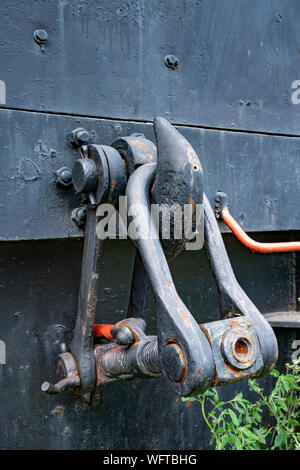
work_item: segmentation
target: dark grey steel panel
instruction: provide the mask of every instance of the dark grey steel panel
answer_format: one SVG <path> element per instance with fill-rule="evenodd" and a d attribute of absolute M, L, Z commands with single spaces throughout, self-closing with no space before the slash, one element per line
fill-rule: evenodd
<path fill-rule="evenodd" d="M 101 405 L 97 408 L 88 408 L 79 398 L 72 395 L 47 396 L 40 391 L 40 383 L 48 378 L 53 378 L 56 355 L 59 351 L 59 342 L 65 340 L 69 343 L 75 319 L 81 265 L 82 241 L 70 240 L 66 241 L 49 241 L 0 243 L 0 339 L 7 343 L 7 365 L 0 365 L 0 449 L 94 449 L 202 449 L 208 447 L 209 436 L 198 406 L 186 407 L 167 386 L 164 379 L 113 384 L 104 390 Z M 254 256 L 242 247 L 229 235 L 224 236 L 238 278 L 255 303 L 265 312 L 277 308 L 284 310 L 289 309 L 291 292 L 290 254 Z M 97 321 L 114 322 L 125 317 L 134 254 L 133 245 L 125 241 L 111 241 L 104 244 L 104 263 L 99 292 Z M 198 321 L 217 320 L 218 316 L 215 285 L 209 270 L 204 251 L 195 253 L 185 252 L 172 262 L 172 270 L 181 296 Z M 281 365 L 290 359 L 292 341 L 300 334 L 289 330 L 278 333 Z M 222 399 L 230 399 L 235 392 L 243 390 L 248 398 L 246 383 L 239 383 L 219 389 Z M 153 304 L 151 303 L 147 316 L 150 332 L 155 330 Z M 271 376 L 263 380 L 267 391 L 271 386 Z"/>
<path fill-rule="evenodd" d="M 50 111 L 93 116 L 145 120 L 152 120 L 158 114 L 164 115 L 174 122 L 213 127 L 244 129 L 299 135 L 299 106 L 292 104 L 292 83 L 299 78 L 299 59 L 300 31 L 298 25 L 300 4 L 298 0 L 207 0 L 149 0 L 145 2 L 140 0 L 78 0 L 1 0 L 0 58 L 1 64 L 0 79 L 6 82 L 7 92 L 6 107 Z M 42 27 L 48 32 L 48 42 L 43 53 L 33 39 L 33 32 Z M 176 54 L 180 63 L 174 71 L 164 65 L 164 57 L 168 54 Z"/>
<path fill-rule="evenodd" d="M 274 313 L 267 314 L 266 317 L 268 321 L 273 327 L 290 328 L 300 328 L 300 313 L 298 312 L 272 312 Z"/>
<path fill-rule="evenodd" d="M 6 240 L 78 237 L 81 233 L 70 220 L 71 209 L 79 205 L 79 198 L 75 197 L 73 189 L 59 189 L 54 182 L 54 171 L 63 166 L 72 166 L 79 153 L 68 145 L 68 135 L 75 127 L 84 126 L 94 135 L 96 142 L 109 145 L 117 137 L 136 132 L 141 132 L 154 141 L 152 125 L 148 124 L 81 118 L 15 111 L 0 110 L 0 140 L 2 152 L 0 162 L 0 179 L 2 188 L 0 206 L 0 239 Z M 228 194 L 231 212 L 247 231 L 266 231 L 300 229 L 299 193 L 300 177 L 299 168 L 300 138 L 266 136 L 243 133 L 214 131 L 183 127 L 180 130 L 197 151 L 203 166 L 205 179 L 205 190 L 213 205 L 216 191 L 223 190 Z"/>

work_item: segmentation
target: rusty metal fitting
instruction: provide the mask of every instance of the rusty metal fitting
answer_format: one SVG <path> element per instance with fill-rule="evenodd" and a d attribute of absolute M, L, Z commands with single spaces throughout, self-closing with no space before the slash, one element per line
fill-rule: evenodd
<path fill-rule="evenodd" d="M 143 339 L 129 346 L 116 345 L 116 343 L 100 344 L 96 345 L 94 349 L 97 379 L 96 380 L 97 387 L 121 378 L 146 377 L 157 377 L 161 375 L 161 371 L 158 348 L 157 341 L 157 337 L 145 335 Z"/>
<path fill-rule="evenodd" d="M 253 363 L 255 359 L 255 348 L 253 338 L 242 329 L 240 328 L 234 328 L 229 330 L 224 334 L 222 344 L 222 351 L 225 359 L 229 364 L 238 369 L 246 369 L 250 367 Z"/>
<path fill-rule="evenodd" d="M 80 379 L 77 366 L 73 356 L 69 352 L 65 352 L 58 355 L 57 370 L 57 374 L 60 379 L 56 384 L 52 384 L 46 381 L 41 386 L 41 390 L 46 393 L 51 394 L 57 394 L 67 390 L 72 390 L 74 391 L 80 387 Z"/>

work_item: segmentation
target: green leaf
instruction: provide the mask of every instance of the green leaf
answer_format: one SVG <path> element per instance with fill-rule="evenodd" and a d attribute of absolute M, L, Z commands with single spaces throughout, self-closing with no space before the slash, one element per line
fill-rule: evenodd
<path fill-rule="evenodd" d="M 225 402 L 221 401 L 222 402 L 218 402 L 216 406 L 216 408 L 219 408 L 223 406 Z"/>
<path fill-rule="evenodd" d="M 213 399 L 215 403 L 218 403 L 219 397 L 218 398 L 218 393 L 214 393 L 214 395 Z"/>
<path fill-rule="evenodd" d="M 279 377 L 280 373 L 278 370 L 274 369 L 270 372 L 271 377 L 272 376 L 275 377 Z"/>
<path fill-rule="evenodd" d="M 235 413 L 231 409 L 227 410 L 229 411 L 229 414 L 234 424 L 237 426 L 239 425 L 239 421 Z"/>
<path fill-rule="evenodd" d="M 246 436 L 252 441 L 256 441 L 259 440 L 257 436 L 249 429 L 245 427 L 243 428 L 241 428 L 241 432 Z"/>
<path fill-rule="evenodd" d="M 181 397 L 182 402 L 191 401 L 189 402 L 197 401 L 197 398 L 193 397 Z"/>
<path fill-rule="evenodd" d="M 290 419 L 286 422 L 291 425 L 300 426 L 300 422 L 294 419 Z"/>
<path fill-rule="evenodd" d="M 286 411 L 287 413 L 288 409 L 285 402 L 283 398 L 278 397 L 274 398 L 274 400 L 275 403 L 279 409 L 281 408 L 285 411 Z"/>
<path fill-rule="evenodd" d="M 233 421 L 229 423 L 228 427 L 228 431 L 231 431 L 234 427 L 235 425 Z"/>
<path fill-rule="evenodd" d="M 243 398 L 243 393 L 241 392 L 237 394 L 234 398 L 235 401 L 237 401 Z"/>
<path fill-rule="evenodd" d="M 225 430 L 225 428 L 223 427 L 219 427 L 218 429 L 217 427 L 216 433 L 219 434 L 223 434 Z"/>
<path fill-rule="evenodd" d="M 266 442 L 264 434 L 264 429 L 254 429 L 254 432 L 257 437 L 259 442 L 262 444 L 266 444 Z"/>
<path fill-rule="evenodd" d="M 285 433 L 281 431 L 283 430 L 279 430 L 274 442 L 274 447 L 281 447 L 282 444 L 284 444 L 286 437 Z"/>

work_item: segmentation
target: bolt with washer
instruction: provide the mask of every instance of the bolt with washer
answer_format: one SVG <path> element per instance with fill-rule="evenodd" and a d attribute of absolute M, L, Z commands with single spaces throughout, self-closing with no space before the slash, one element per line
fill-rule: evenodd
<path fill-rule="evenodd" d="M 89 143 L 91 139 L 90 133 L 85 129 L 83 128 L 78 128 L 74 130 L 73 130 L 70 135 L 70 142 L 73 147 L 78 148 Z"/>

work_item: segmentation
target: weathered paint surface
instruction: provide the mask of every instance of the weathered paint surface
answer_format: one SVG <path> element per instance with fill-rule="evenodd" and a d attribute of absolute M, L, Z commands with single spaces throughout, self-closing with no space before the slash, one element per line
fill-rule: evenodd
<path fill-rule="evenodd" d="M 81 266 L 82 241 L 70 240 L 66 241 L 48 241 L 0 243 L 1 279 L 0 297 L 1 313 L 1 339 L 6 342 L 7 360 L 5 366 L 0 365 L 1 426 L 0 431 L 1 449 L 25 448 L 44 449 L 102 449 L 196 449 L 207 448 L 209 439 L 199 408 L 194 405 L 186 407 L 162 379 L 139 380 L 135 383 L 116 383 L 103 390 L 102 402 L 98 408 L 89 408 L 74 395 L 46 396 L 40 390 L 41 383 L 55 372 L 53 367 L 61 340 L 70 341 L 74 325 Z M 290 283 L 290 255 L 252 255 L 230 236 L 226 235 L 227 247 L 239 280 L 249 295 L 263 312 L 291 307 L 292 287 Z M 129 242 L 110 241 L 104 247 L 104 259 L 103 274 L 99 286 L 97 322 L 110 323 L 125 318 L 130 286 L 129 273 L 133 270 L 134 250 Z M 180 295 L 199 323 L 218 319 L 217 292 L 203 251 L 194 253 L 185 252 L 171 262 L 171 269 Z M 296 330 L 276 330 L 280 345 L 280 364 L 284 364 L 291 354 L 292 341 L 300 337 Z M 229 399 L 235 391 L 246 390 L 246 386 L 243 382 L 219 389 L 221 397 Z M 155 318 L 154 305 L 152 300 L 147 313 L 148 332 L 155 332 Z M 271 379 L 262 379 L 267 388 L 271 387 Z"/>
<path fill-rule="evenodd" d="M 0 239 L 6 240 L 64 238 L 81 236 L 82 232 L 71 221 L 71 210 L 79 205 L 80 198 L 75 196 L 72 187 L 66 189 L 58 187 L 54 180 L 54 172 L 63 166 L 72 167 L 78 155 L 78 151 L 69 147 L 68 138 L 71 131 L 80 126 L 85 127 L 90 132 L 97 143 L 109 145 L 118 137 L 128 135 L 135 132 L 141 132 L 155 143 L 152 124 L 148 124 L 61 116 L 49 114 L 0 110 L 0 136 L 4 156 L 0 160 L 2 195 L 0 202 Z M 231 212 L 246 231 L 300 230 L 299 194 L 300 176 L 299 168 L 300 138 L 294 138 L 230 132 L 221 132 L 213 130 L 202 130 L 179 125 L 180 131 L 192 145 L 200 158 L 204 173 L 204 189 L 213 207 L 215 195 L 218 190 L 225 191 L 228 196 Z M 221 223 L 221 228 L 228 231 L 225 225 Z"/>
<path fill-rule="evenodd" d="M 292 103 L 292 83 L 299 78 L 299 61 L 300 33 L 297 22 L 300 14 L 299 0 L 237 0 L 213 0 L 174 0 L 170 1 L 118 0 L 3 0 L 1 4 L 1 78 L 7 85 L 6 107 L 138 120 L 152 120 L 157 115 L 163 115 L 173 122 L 205 126 L 300 135 L 299 106 Z M 48 40 L 43 49 L 33 39 L 34 30 L 42 28 L 48 32 Z M 176 70 L 166 67 L 164 60 L 167 54 L 173 54 L 179 59 Z"/>

